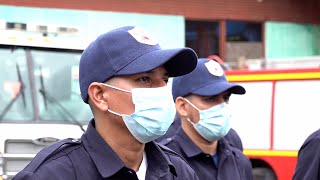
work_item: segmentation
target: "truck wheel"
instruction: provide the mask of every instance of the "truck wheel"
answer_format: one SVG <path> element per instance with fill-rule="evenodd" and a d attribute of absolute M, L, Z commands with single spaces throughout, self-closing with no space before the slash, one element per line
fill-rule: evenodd
<path fill-rule="evenodd" d="M 258 168 L 253 168 L 253 179 L 256 180 L 277 180 L 277 178 L 274 172 L 269 168 L 266 168 L 260 167 Z"/>

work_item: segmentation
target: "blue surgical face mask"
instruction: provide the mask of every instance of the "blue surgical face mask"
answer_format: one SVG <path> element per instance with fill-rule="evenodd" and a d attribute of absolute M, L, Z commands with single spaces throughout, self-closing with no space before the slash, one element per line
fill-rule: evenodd
<path fill-rule="evenodd" d="M 222 138 L 229 132 L 230 128 L 231 111 L 226 107 L 226 103 L 225 102 L 214 106 L 210 108 L 205 110 L 201 110 L 198 108 L 187 99 L 185 99 L 189 104 L 199 111 L 200 118 L 197 124 L 193 123 L 188 117 L 187 119 L 194 127 L 196 130 L 202 137 L 210 142 L 213 142 L 218 140 Z"/>
<path fill-rule="evenodd" d="M 170 89 L 166 86 L 157 88 L 135 88 L 130 91 L 121 89 L 107 84 L 101 83 L 102 85 L 128 93 L 132 93 L 132 100 L 135 106 L 135 110 L 133 114 L 129 115 L 117 113 L 109 109 L 109 112 L 122 117 L 126 126 L 131 133 L 138 141 L 142 143 L 146 143 L 156 139 L 161 136 L 164 135 L 172 123 L 176 112 L 175 107 Z"/>

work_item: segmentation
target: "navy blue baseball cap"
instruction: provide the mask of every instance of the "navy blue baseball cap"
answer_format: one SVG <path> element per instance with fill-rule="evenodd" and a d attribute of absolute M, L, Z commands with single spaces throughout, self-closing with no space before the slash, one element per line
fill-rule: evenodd
<path fill-rule="evenodd" d="M 217 95 L 227 90 L 234 94 L 244 94 L 246 93 L 245 89 L 241 86 L 236 84 L 230 83 L 227 80 L 224 71 L 219 63 L 213 60 L 205 58 L 198 59 L 197 67 L 190 73 L 183 76 L 173 78 L 172 85 L 172 92 L 174 100 L 180 96 L 184 97 L 190 94 L 194 94 L 204 96 L 212 96 Z"/>
<path fill-rule="evenodd" d="M 81 95 L 84 102 L 88 104 L 88 88 L 92 82 L 104 82 L 113 77 L 113 76 L 130 75 L 146 72 L 154 69 L 162 65 L 165 67 L 168 72 L 170 77 L 180 76 L 191 72 L 196 67 L 197 61 L 197 55 L 191 48 L 166 49 L 162 49 L 157 42 L 157 41 L 144 32 L 143 30 L 133 26 L 127 26 L 115 29 L 101 35 L 88 46 L 83 52 L 80 59 L 79 72 L 79 80 Z"/>

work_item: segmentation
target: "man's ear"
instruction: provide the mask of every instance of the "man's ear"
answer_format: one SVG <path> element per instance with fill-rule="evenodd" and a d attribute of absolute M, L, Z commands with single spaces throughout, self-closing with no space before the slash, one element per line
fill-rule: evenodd
<path fill-rule="evenodd" d="M 108 105 L 107 101 L 108 93 L 105 91 L 103 90 L 105 89 L 104 86 L 99 83 L 95 82 L 91 83 L 88 89 L 88 94 L 93 105 L 99 109 L 99 110 L 104 112 L 108 110 Z"/>
<path fill-rule="evenodd" d="M 175 103 L 176 109 L 180 116 L 182 117 L 186 117 L 188 116 L 188 112 L 186 108 L 187 108 L 187 103 L 184 99 L 183 97 L 177 97 L 175 101 Z"/>

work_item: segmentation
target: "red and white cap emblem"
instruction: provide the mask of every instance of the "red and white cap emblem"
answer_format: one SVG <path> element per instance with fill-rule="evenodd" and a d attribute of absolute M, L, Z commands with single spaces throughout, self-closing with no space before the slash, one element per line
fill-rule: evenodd
<path fill-rule="evenodd" d="M 207 69 L 212 75 L 217 76 L 223 76 L 224 72 L 219 63 L 213 60 L 208 61 L 210 62 L 205 63 L 205 65 Z"/>
<path fill-rule="evenodd" d="M 136 27 L 128 31 L 138 42 L 149 45 L 154 45 L 158 44 L 157 40 L 156 40 L 153 38 L 143 30 L 139 28 Z"/>

